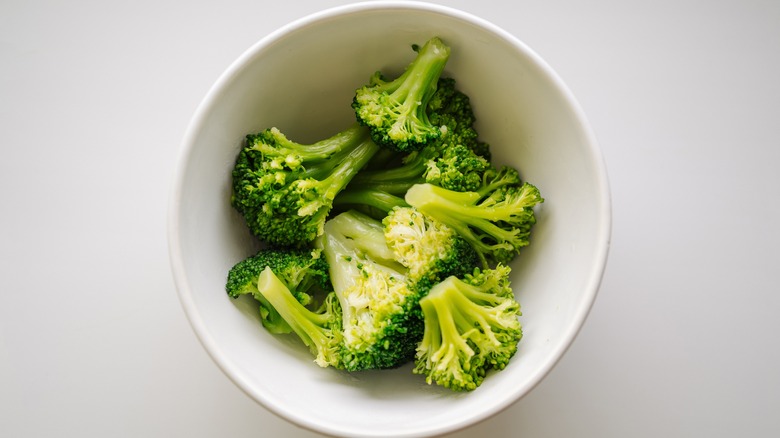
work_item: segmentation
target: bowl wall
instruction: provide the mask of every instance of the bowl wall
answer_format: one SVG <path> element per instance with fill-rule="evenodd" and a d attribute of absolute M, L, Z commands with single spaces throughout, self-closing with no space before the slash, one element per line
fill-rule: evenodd
<path fill-rule="evenodd" d="M 561 81 L 539 57 L 511 35 L 473 16 L 438 6 L 404 2 L 373 2 L 338 8 L 304 18 L 272 34 L 251 48 L 224 73 L 200 106 L 186 134 L 171 207 L 170 226 L 171 261 L 181 301 L 199 339 L 216 362 L 239 387 L 271 411 L 306 428 L 341 436 L 420 436 L 451 431 L 491 416 L 523 396 L 547 374 L 575 337 L 593 303 L 606 260 L 610 228 L 609 192 L 601 155 L 580 109 Z M 478 390 L 464 395 L 428 385 L 407 366 L 394 370 L 348 374 L 315 366 L 307 350 L 296 339 L 271 335 L 261 327 L 252 300 L 232 300 L 223 292 L 226 274 L 232 265 L 257 249 L 239 216 L 230 207 L 230 170 L 245 135 L 276 125 L 292 139 L 304 143 L 326 137 L 350 125 L 355 119 L 350 107 L 353 92 L 377 69 L 391 75 L 400 71 L 415 56 L 409 46 L 439 35 L 453 50 L 445 74 L 456 79 L 461 89 L 471 96 L 482 138 L 491 144 L 495 162 L 517 167 L 524 178 L 538 186 L 546 200 L 539 210 L 531 243 L 513 264 L 513 285 L 523 310 L 524 339 L 506 370 L 490 375 Z"/>

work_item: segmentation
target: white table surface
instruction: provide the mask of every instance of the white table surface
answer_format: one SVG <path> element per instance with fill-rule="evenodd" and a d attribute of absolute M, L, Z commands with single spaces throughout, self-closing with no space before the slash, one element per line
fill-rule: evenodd
<path fill-rule="evenodd" d="M 546 1 L 461 1 L 436 2 L 467 10 L 501 26 L 528 44 L 558 72 L 582 105 L 602 146 L 613 190 L 613 247 L 598 299 L 577 340 L 545 381 L 509 409 L 451 437 L 780 437 L 780 230 L 780 3 L 774 0 Z M 181 138 L 194 109 L 221 72 L 251 44 L 291 20 L 347 1 L 87 1 L 1 0 L 0 5 L 0 319 L 0 437 L 76 436 L 81 437 L 318 437 L 267 412 L 232 384 L 218 369 L 195 338 L 179 303 L 168 263 L 166 227 L 167 204 Z"/>

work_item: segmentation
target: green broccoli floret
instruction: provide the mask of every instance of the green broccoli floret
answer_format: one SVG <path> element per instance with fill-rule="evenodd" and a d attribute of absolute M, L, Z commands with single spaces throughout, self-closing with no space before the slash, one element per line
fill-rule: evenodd
<path fill-rule="evenodd" d="M 387 247 L 381 222 L 354 211 L 346 211 L 326 221 L 324 235 L 317 239 L 316 244 L 323 249 L 323 255 L 329 264 L 331 281 L 342 310 L 343 334 L 341 357 L 344 368 L 351 371 L 395 367 L 412 360 L 417 345 L 422 335 L 422 321 L 411 317 L 410 309 L 417 306 L 420 294 L 408 281 L 406 268 L 394 260 L 394 253 Z"/>
<path fill-rule="evenodd" d="M 503 166 L 500 168 L 493 168 L 489 169 L 484 172 L 481 185 L 473 190 L 483 196 L 490 194 L 490 193 L 503 187 L 520 187 L 523 183 L 518 172 L 515 168 L 508 166 Z"/>
<path fill-rule="evenodd" d="M 517 345 L 522 337 L 522 329 L 518 318 L 521 314 L 519 305 L 515 299 L 510 286 L 509 275 L 510 269 L 504 265 L 497 265 L 495 269 L 478 270 L 462 279 L 452 276 L 433 287 L 419 303 L 424 317 L 424 336 L 416 351 L 414 373 L 424 375 L 429 384 L 434 383 L 458 391 L 468 391 L 476 389 L 483 381 L 489 369 L 503 370 L 517 350 Z"/>
<path fill-rule="evenodd" d="M 330 282 L 327 262 L 320 255 L 320 250 L 286 249 L 269 249 L 261 249 L 254 255 L 238 262 L 229 271 L 226 283 L 226 290 L 229 296 L 236 298 L 242 295 L 252 295 L 260 304 L 260 313 L 262 324 L 270 331 L 274 333 L 289 333 L 291 328 L 260 292 L 257 285 L 259 276 L 266 268 L 270 268 L 298 302 L 305 306 L 310 305 L 314 297 L 333 290 Z"/>
<path fill-rule="evenodd" d="M 430 141 L 418 151 L 413 151 L 398 158 L 385 156 L 385 160 L 391 163 L 401 162 L 395 165 L 373 166 L 358 173 L 350 184 L 365 189 L 373 189 L 402 196 L 412 185 L 427 182 L 452 190 L 461 191 L 475 190 L 482 182 L 485 172 L 492 169 L 488 152 L 486 158 L 477 152 L 487 153 L 487 145 L 478 141 L 478 135 L 473 126 L 475 119 L 468 97 L 455 88 L 455 80 L 451 78 L 441 78 L 436 92 L 428 105 L 427 114 L 440 128 L 441 134 L 439 138 Z"/>
<path fill-rule="evenodd" d="M 473 271 L 479 261 L 477 253 L 469 243 L 448 226 L 423 214 L 412 207 L 399 207 L 392 210 L 383 220 L 385 238 L 388 246 L 393 250 L 396 260 L 409 269 L 409 277 L 421 290 L 427 290 L 440 281 L 449 276 L 462 276 Z"/>
<path fill-rule="evenodd" d="M 430 123 L 427 112 L 427 106 L 437 88 L 438 81 L 449 58 L 450 49 L 438 36 L 429 40 L 421 47 L 417 48 L 417 56 L 400 76 L 393 80 L 385 80 L 379 72 L 375 73 L 367 85 L 356 90 L 352 105 L 359 121 L 370 128 L 372 137 L 376 143 L 403 152 L 418 150 L 430 141 L 437 138 L 441 135 L 440 127 Z"/>
<path fill-rule="evenodd" d="M 287 286 L 274 272 L 271 267 L 266 267 L 261 273 L 258 279 L 257 286 L 259 293 L 273 308 L 277 310 L 281 318 L 288 323 L 292 330 L 310 350 L 315 357 L 315 363 L 322 367 L 331 367 L 342 368 L 340 352 L 341 342 L 341 312 L 339 302 L 332 291 L 327 295 L 321 307 L 314 311 L 307 308 L 299 302 Z"/>
<path fill-rule="evenodd" d="M 356 125 L 329 138 L 312 144 L 300 144 L 290 140 L 275 127 L 256 134 L 247 136 L 246 143 L 238 155 L 232 174 L 233 183 L 232 206 L 244 216 L 250 231 L 261 240 L 274 245 L 287 246 L 304 246 L 322 233 L 322 227 L 331 209 L 334 198 L 380 148 L 371 141 L 367 128 Z"/>
<path fill-rule="evenodd" d="M 428 161 L 425 176 L 426 182 L 457 191 L 474 191 L 481 185 L 484 173 L 492 169 L 488 144 L 481 141 L 474 126 L 476 118 L 468 96 L 456 88 L 456 81 L 451 78 L 440 78 L 437 91 L 429 104 L 429 115 L 431 122 L 442 127 L 443 134 L 429 146 L 439 151 L 436 157 Z"/>
<path fill-rule="evenodd" d="M 405 201 L 423 213 L 449 226 L 473 246 L 485 266 L 494 262 L 507 263 L 513 259 L 521 248 L 529 244 L 530 231 L 536 221 L 534 206 L 544 201 L 538 189 L 529 183 L 517 184 L 503 184 L 502 178 L 495 182 L 498 187 L 485 193 L 479 191 L 459 192 L 445 189 L 432 184 L 416 184 L 406 193 Z"/>
<path fill-rule="evenodd" d="M 471 151 L 489 161 L 491 160 L 490 146 L 481 140 L 475 127 L 476 117 L 468 96 L 457 88 L 455 79 L 448 77 L 442 77 L 439 81 L 436 92 L 429 103 L 428 108 L 429 119 L 433 125 L 442 127 L 443 134 L 435 141 L 456 145 L 467 146 Z"/>
<path fill-rule="evenodd" d="M 428 161 L 424 181 L 450 190 L 462 192 L 478 190 L 483 183 L 485 173 L 493 168 L 490 162 L 483 157 L 476 154 L 465 145 L 456 144 L 451 147 L 445 148 L 441 156 L 433 160 Z"/>

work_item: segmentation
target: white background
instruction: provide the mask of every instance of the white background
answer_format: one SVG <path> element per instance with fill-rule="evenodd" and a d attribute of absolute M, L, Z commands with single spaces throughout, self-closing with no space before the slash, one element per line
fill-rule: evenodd
<path fill-rule="evenodd" d="M 529 45 L 556 70 L 582 104 L 603 150 L 612 188 L 614 223 L 610 258 L 599 296 L 579 337 L 552 373 L 530 394 L 492 419 L 451 435 L 455 437 L 687 437 L 778 436 L 780 432 L 780 231 L 780 3 L 775 0 L 546 1 L 462 1 L 435 2 L 464 9 L 503 27 Z M 241 392 L 218 369 L 195 338 L 178 301 L 168 262 L 166 227 L 167 205 L 181 138 L 198 103 L 223 70 L 253 43 L 291 20 L 346 1 L 87 1 L 1 0 L 0 13 L 0 437 L 78 436 L 83 437 L 318 437 L 267 412 Z"/>

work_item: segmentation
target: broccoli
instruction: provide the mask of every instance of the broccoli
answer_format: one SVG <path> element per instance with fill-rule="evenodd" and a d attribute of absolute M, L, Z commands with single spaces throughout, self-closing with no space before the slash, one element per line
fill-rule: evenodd
<path fill-rule="evenodd" d="M 409 269 L 409 278 L 422 290 L 426 290 L 450 275 L 461 276 L 471 272 L 478 264 L 478 255 L 471 245 L 448 226 L 423 214 L 412 207 L 396 207 L 383 220 L 385 238 L 388 246 L 393 250 L 396 259 Z"/>
<path fill-rule="evenodd" d="M 428 117 L 440 127 L 441 134 L 439 138 L 430 141 L 420 149 L 401 155 L 399 165 L 374 166 L 361 170 L 350 184 L 366 189 L 374 189 L 402 196 L 412 185 L 427 182 L 452 190 L 461 191 L 475 190 L 482 182 L 485 173 L 492 169 L 487 145 L 478 141 L 478 135 L 473 126 L 475 118 L 468 96 L 456 89 L 456 81 L 451 78 L 441 78 L 437 89 L 427 108 Z M 384 160 L 395 164 L 395 157 L 385 155 Z"/>
<path fill-rule="evenodd" d="M 325 139 L 308 144 L 296 143 L 275 127 L 247 136 L 233 166 L 231 205 L 241 214 L 250 233 L 260 240 L 263 249 L 231 267 L 225 288 L 230 297 L 252 296 L 258 303 L 262 325 L 275 334 L 296 334 L 309 349 L 318 365 L 349 371 L 394 368 L 413 361 L 413 373 L 424 375 L 425 381 L 460 391 L 475 390 L 490 370 L 502 370 L 515 353 L 521 337 L 520 308 L 510 288 L 508 264 L 529 241 L 536 205 L 544 201 L 536 187 L 522 180 L 518 171 L 510 166 L 494 167 L 489 144 L 480 139 L 470 98 L 457 87 L 455 78 L 442 76 L 451 50 L 438 36 L 421 46 L 413 45 L 416 57 L 396 79 L 387 79 L 378 71 L 352 95 L 353 125 Z"/>
<path fill-rule="evenodd" d="M 273 308 L 277 310 L 282 319 L 288 323 L 292 330 L 310 350 L 315 357 L 315 363 L 322 367 L 332 366 L 338 368 L 343 368 L 340 360 L 341 330 L 341 317 L 340 304 L 333 291 L 327 295 L 321 307 L 314 311 L 307 308 L 298 301 L 285 284 L 274 272 L 271 267 L 267 267 L 259 275 L 257 285 L 260 294 Z"/>
<path fill-rule="evenodd" d="M 305 246 L 322 233 L 322 227 L 330 212 L 334 198 L 380 148 L 371 140 L 367 129 L 357 124 L 329 138 L 307 145 L 293 142 L 275 127 L 247 137 L 245 146 L 240 151 L 232 172 L 233 182 L 232 204 L 244 217 L 251 233 L 267 243 L 282 246 Z"/>
<path fill-rule="evenodd" d="M 427 112 L 427 106 L 437 88 L 438 82 L 450 55 L 450 49 L 438 36 L 428 40 L 422 47 L 412 46 L 417 50 L 417 55 L 400 76 L 392 80 L 385 80 L 380 72 L 375 72 L 367 85 L 356 90 L 352 105 L 358 120 L 370 128 L 372 138 L 376 143 L 401 152 L 407 152 L 420 149 L 431 140 L 438 138 L 441 134 L 440 127 L 430 123 Z"/>
<path fill-rule="evenodd" d="M 384 228 L 385 243 L 393 253 L 393 258 L 408 269 L 408 277 L 417 288 L 424 291 L 435 283 L 450 275 L 461 275 L 472 271 L 479 263 L 480 259 L 475 249 L 452 228 L 410 206 L 403 198 L 374 189 L 347 189 L 336 198 L 335 204 L 346 206 L 348 210 L 358 211 L 381 222 Z"/>
<path fill-rule="evenodd" d="M 292 329 L 272 305 L 267 301 L 258 288 L 257 283 L 260 275 L 268 266 L 300 304 L 305 306 L 312 304 L 315 295 L 332 291 L 327 263 L 318 250 L 288 249 L 261 249 L 254 255 L 242 260 L 234 265 L 229 271 L 226 283 L 226 291 L 230 297 L 236 298 L 242 295 L 252 295 L 260 304 L 260 313 L 262 324 L 273 333 L 289 333 Z"/>
<path fill-rule="evenodd" d="M 483 381 L 490 369 L 502 370 L 517 350 L 517 345 L 522 337 L 522 328 L 518 318 L 521 314 L 519 305 L 514 298 L 509 279 L 510 268 L 504 265 L 497 265 L 495 269 L 475 270 L 474 275 L 466 275 L 462 279 L 452 276 L 433 287 L 419 303 L 424 317 L 424 336 L 417 349 L 413 372 L 425 376 L 428 384 L 434 383 L 458 391 L 470 391 L 476 389 Z"/>
<path fill-rule="evenodd" d="M 430 123 L 442 127 L 443 133 L 436 141 L 465 146 L 477 155 L 491 161 L 490 145 L 480 140 L 478 132 L 475 128 L 476 118 L 468 95 L 458 89 L 455 79 L 450 77 L 441 77 L 437 85 L 437 90 L 428 105 L 428 112 Z"/>
<path fill-rule="evenodd" d="M 449 226 L 473 246 L 485 267 L 494 262 L 507 263 L 513 259 L 521 248 L 529 244 L 530 231 L 536 220 L 533 207 L 543 201 L 538 189 L 527 182 L 520 185 L 507 183 L 498 173 L 495 180 L 488 183 L 483 191 L 456 192 L 428 183 L 415 185 L 406 193 L 405 201 L 423 213 Z"/>
<path fill-rule="evenodd" d="M 428 161 L 425 176 L 425 181 L 450 190 L 462 192 L 476 190 L 482 185 L 485 173 L 493 169 L 491 163 L 483 157 L 478 155 L 466 146 L 460 144 L 456 144 L 451 147 L 444 149 L 442 155 L 436 159 Z"/>
<path fill-rule="evenodd" d="M 330 277 L 342 310 L 343 336 L 341 359 L 345 369 L 352 371 L 395 367 L 412 360 L 417 344 L 422 336 L 422 322 L 409 312 L 419 302 L 419 291 L 409 283 L 407 269 L 395 261 L 393 253 L 386 244 L 381 222 L 355 211 L 345 211 L 326 222 L 323 235 L 316 242 L 330 266 Z"/>
<path fill-rule="evenodd" d="M 515 168 L 508 166 L 503 166 L 500 168 L 494 168 L 489 169 L 484 172 L 481 185 L 473 190 L 483 196 L 487 195 L 492 192 L 503 187 L 520 187 L 523 183 L 518 172 Z"/>

